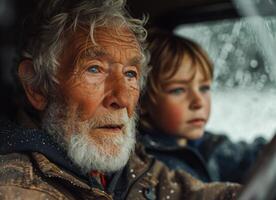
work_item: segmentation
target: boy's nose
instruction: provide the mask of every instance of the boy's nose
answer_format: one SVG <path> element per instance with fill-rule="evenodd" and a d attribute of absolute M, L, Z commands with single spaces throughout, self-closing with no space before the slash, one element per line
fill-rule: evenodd
<path fill-rule="evenodd" d="M 200 94 L 196 93 L 198 92 L 193 92 L 190 104 L 190 109 L 195 110 L 199 109 L 203 106 L 203 102 L 201 97 Z"/>

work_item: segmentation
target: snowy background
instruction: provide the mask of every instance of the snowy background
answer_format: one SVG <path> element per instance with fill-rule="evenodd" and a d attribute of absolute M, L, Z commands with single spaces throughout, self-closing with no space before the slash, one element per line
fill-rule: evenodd
<path fill-rule="evenodd" d="M 239 140 L 244 140 L 251 141 L 257 136 L 261 135 L 266 138 L 270 139 L 276 131 L 276 92 L 260 92 L 244 90 L 234 90 L 232 91 L 214 91 L 212 97 L 213 95 L 213 105 L 210 120 L 207 126 L 207 130 L 215 131 L 213 132 L 218 133 L 226 133 L 231 138 L 236 141 Z"/>
<path fill-rule="evenodd" d="M 210 56 L 214 63 L 214 80 L 212 90 L 212 110 L 207 129 L 216 133 L 226 133 L 233 141 L 242 140 L 251 141 L 256 137 L 261 135 L 268 139 L 272 138 L 276 131 L 276 45 L 275 41 L 276 35 L 276 17 L 270 17 L 262 18 L 259 17 L 255 18 L 245 18 L 241 20 L 236 20 L 213 22 L 181 26 L 174 30 L 176 34 L 190 38 L 201 44 Z"/>

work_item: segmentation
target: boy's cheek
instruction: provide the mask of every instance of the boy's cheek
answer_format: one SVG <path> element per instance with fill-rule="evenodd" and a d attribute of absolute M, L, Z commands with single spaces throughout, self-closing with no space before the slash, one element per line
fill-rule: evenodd
<path fill-rule="evenodd" d="M 182 115 L 182 113 L 180 109 L 174 108 L 170 108 L 172 109 L 164 114 L 167 114 L 167 118 L 166 122 L 163 122 L 167 124 L 168 129 L 169 129 L 174 132 L 176 132 L 178 129 L 181 123 Z"/>

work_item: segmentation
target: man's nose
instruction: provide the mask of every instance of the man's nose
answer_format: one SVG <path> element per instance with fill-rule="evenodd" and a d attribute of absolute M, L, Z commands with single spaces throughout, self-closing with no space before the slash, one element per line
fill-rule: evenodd
<path fill-rule="evenodd" d="M 106 83 L 109 85 L 106 88 L 106 95 L 104 99 L 104 106 L 108 108 L 114 109 L 114 110 L 118 109 L 127 108 L 128 107 L 130 95 L 129 94 L 129 89 L 127 85 L 126 81 L 124 77 L 118 77 L 116 78 L 114 77 L 108 81 L 110 83 Z"/>
<path fill-rule="evenodd" d="M 196 110 L 202 108 L 203 104 L 203 100 L 201 95 L 200 93 L 196 91 L 192 91 L 191 94 L 190 109 L 192 110 Z"/>

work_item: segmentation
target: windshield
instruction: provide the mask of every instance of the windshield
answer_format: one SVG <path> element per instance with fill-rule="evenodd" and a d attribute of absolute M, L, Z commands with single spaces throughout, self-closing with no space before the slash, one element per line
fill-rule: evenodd
<path fill-rule="evenodd" d="M 276 128 L 276 44 L 276 16 L 271 16 L 263 17 L 257 16 L 245 18 L 204 23 L 178 26 L 175 30 L 176 34 L 190 38 L 201 44 L 208 53 L 214 64 L 214 77 L 212 89 L 212 108 L 211 117 L 206 129 L 217 133 L 226 133 L 231 139 L 236 140 L 244 139 L 249 141 L 258 136 L 263 136 L 269 139 L 274 135 Z M 241 12 L 246 12 L 242 9 Z"/>

